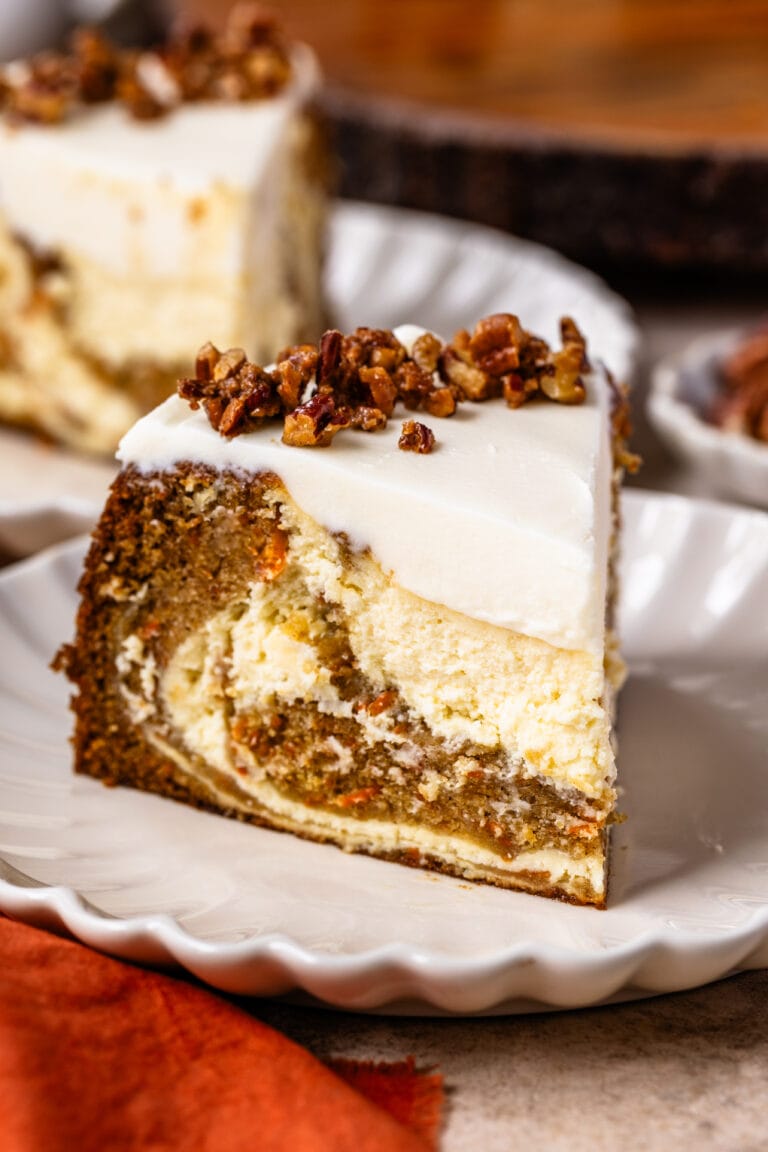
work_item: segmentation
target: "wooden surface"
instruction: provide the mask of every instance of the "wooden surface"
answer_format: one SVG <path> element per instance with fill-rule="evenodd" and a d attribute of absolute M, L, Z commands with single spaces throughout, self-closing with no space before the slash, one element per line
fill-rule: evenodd
<path fill-rule="evenodd" d="M 644 266 L 768 272 L 768 2 L 762 0 L 398 0 L 334 0 L 273 0 L 290 33 L 313 44 L 323 66 L 327 84 L 323 101 L 336 132 L 341 194 L 476 220 L 548 244 L 603 271 Z M 228 0 L 180 0 L 188 15 L 222 21 Z"/>
<path fill-rule="evenodd" d="M 556 132 L 604 138 L 620 145 L 689 146 L 694 142 L 768 146 L 768 4 L 761 0 L 441 0 L 337 0 L 323 5 L 314 0 L 272 0 L 271 6 L 280 11 L 290 32 L 314 44 L 331 87 L 373 98 L 417 103 L 420 108 L 472 117 L 502 125 L 515 120 Z M 228 5 L 206 0 L 191 0 L 189 8 L 220 18 Z"/>

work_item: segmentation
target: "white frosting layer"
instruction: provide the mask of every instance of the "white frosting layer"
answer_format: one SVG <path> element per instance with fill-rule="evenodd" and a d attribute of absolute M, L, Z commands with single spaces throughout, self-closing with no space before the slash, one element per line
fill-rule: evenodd
<path fill-rule="evenodd" d="M 243 241 L 243 231 L 252 226 L 247 202 L 268 179 L 270 166 L 289 120 L 318 84 L 318 71 L 311 52 L 299 45 L 294 52 L 294 81 L 275 98 L 238 104 L 214 103 L 185 104 L 156 121 L 138 122 L 121 106 L 113 103 L 85 109 L 63 126 L 0 124 L 0 209 L 8 226 L 40 247 L 90 259 L 109 272 L 172 277 L 193 268 L 201 279 L 207 275 L 240 275 L 245 257 L 251 258 Z M 229 234 L 224 236 L 218 221 L 212 243 L 207 245 L 200 215 L 212 195 L 223 194 L 232 207 Z M 196 248 L 200 257 L 191 263 Z"/>
<path fill-rule="evenodd" d="M 423 418 L 434 430 L 438 445 L 428 456 L 397 449 L 402 419 L 410 415 L 399 409 L 384 430 L 374 434 L 342 432 L 328 449 L 299 449 L 283 445 L 278 422 L 227 441 L 211 428 L 204 413 L 175 396 L 137 423 L 121 442 L 117 458 L 147 471 L 170 468 L 183 460 L 249 472 L 269 471 L 278 475 L 302 511 L 333 532 L 345 532 L 356 547 L 368 547 L 397 584 L 425 599 L 477 619 L 542 639 L 558 647 L 603 653 L 606 574 L 611 522 L 610 500 L 611 456 L 608 383 L 601 371 L 587 377 L 587 402 L 571 408 L 547 402 L 532 403 L 511 412 L 502 401 L 463 405 L 452 419 Z M 416 329 L 397 330 L 404 344 L 413 339 Z"/>

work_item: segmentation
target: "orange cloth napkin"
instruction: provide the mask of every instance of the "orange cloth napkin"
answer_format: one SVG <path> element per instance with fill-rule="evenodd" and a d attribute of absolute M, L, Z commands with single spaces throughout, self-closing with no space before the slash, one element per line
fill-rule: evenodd
<path fill-rule="evenodd" d="M 442 1100 L 441 1077 L 416 1073 L 412 1060 L 396 1065 L 365 1065 L 341 1060 L 338 1076 L 301 1047 L 218 996 L 198 986 L 108 958 L 81 945 L 0 917 L 0 1152 L 171 1152 L 424 1152 L 435 1148 Z"/>

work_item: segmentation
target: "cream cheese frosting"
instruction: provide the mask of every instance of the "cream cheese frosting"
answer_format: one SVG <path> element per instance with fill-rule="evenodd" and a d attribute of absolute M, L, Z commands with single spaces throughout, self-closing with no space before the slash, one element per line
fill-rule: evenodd
<path fill-rule="evenodd" d="M 609 385 L 601 369 L 588 375 L 586 403 L 575 407 L 533 402 L 511 412 L 501 401 L 462 405 L 452 419 L 428 419 L 437 437 L 437 448 L 425 457 L 398 449 L 402 413 L 399 409 L 384 430 L 371 434 L 341 433 L 327 449 L 299 449 L 282 444 L 280 424 L 270 424 L 227 441 L 212 429 L 204 413 L 175 395 L 134 426 L 121 442 L 117 459 L 145 471 L 166 470 L 183 461 L 251 473 L 268 471 L 278 475 L 300 509 L 330 531 L 345 533 L 355 547 L 368 548 L 396 584 L 420 597 L 481 621 L 541 639 L 559 648 L 583 650 L 601 656 L 605 640 L 605 589 L 611 522 L 610 493 L 611 454 Z M 420 330 L 409 326 L 394 331 L 408 345 Z"/>

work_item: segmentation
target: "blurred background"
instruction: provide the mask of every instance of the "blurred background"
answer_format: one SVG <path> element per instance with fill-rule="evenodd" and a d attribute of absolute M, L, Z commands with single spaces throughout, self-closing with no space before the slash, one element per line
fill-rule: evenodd
<path fill-rule="evenodd" d="M 483 222 L 550 245 L 616 278 L 662 269 L 673 272 L 714 268 L 737 282 L 768 270 L 768 4 L 762 0 L 477 0 L 333 0 L 273 0 L 290 34 L 314 45 L 328 81 L 323 101 L 337 136 L 341 195 L 412 207 Z M 6 59 L 58 41 L 74 21 L 104 22 L 117 38 L 148 42 L 173 20 L 221 24 L 231 4 L 225 0 L 4 0 L 0 8 L 0 49 Z"/>
<path fill-rule="evenodd" d="M 631 303 L 643 337 L 632 397 L 636 445 L 646 463 L 635 483 L 704 496 L 721 491 L 716 470 L 701 482 L 677 448 L 650 426 L 646 403 L 657 366 L 712 331 L 747 331 L 768 312 L 768 0 L 402 0 L 332 0 L 275 0 L 267 6 L 278 13 L 289 35 L 312 44 L 326 76 L 321 101 L 338 158 L 337 191 L 342 196 L 474 221 L 548 245 L 600 274 Z M 69 28 L 81 21 L 100 23 L 112 37 L 127 43 L 152 43 L 173 23 L 223 25 L 232 0 L 0 0 L 0 56 L 7 59 L 64 42 Z"/>

